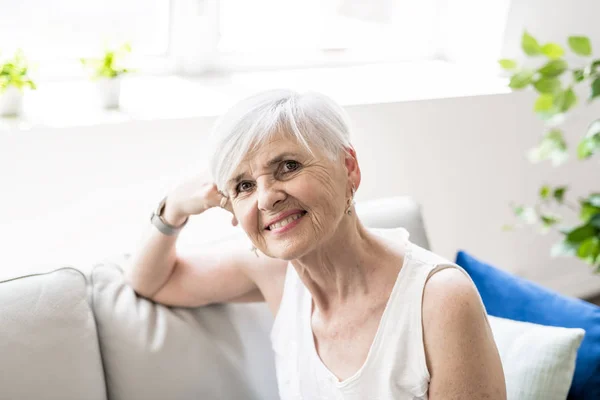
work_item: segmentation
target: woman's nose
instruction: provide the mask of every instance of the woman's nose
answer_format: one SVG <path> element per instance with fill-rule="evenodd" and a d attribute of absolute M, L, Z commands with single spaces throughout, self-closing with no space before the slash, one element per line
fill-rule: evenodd
<path fill-rule="evenodd" d="M 285 193 L 277 182 L 269 181 L 265 181 L 257 183 L 258 201 L 258 208 L 262 210 L 270 210 L 274 209 L 277 204 L 282 201 L 287 197 Z"/>

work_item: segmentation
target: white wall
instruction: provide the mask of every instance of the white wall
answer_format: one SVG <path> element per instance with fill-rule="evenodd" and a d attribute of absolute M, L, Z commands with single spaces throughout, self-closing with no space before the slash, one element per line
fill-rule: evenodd
<path fill-rule="evenodd" d="M 364 179 L 356 200 L 404 194 L 413 195 L 423 206 L 424 216 L 433 249 L 452 260 L 458 248 L 466 249 L 482 259 L 570 295 L 587 295 L 600 290 L 600 276 L 593 275 L 587 266 L 572 259 L 551 259 L 548 254 L 556 236 L 545 237 L 523 231 L 508 234 L 500 229 L 503 224 L 511 221 L 508 202 L 534 200 L 539 182 L 570 183 L 583 194 L 595 181 L 589 164 L 573 163 L 559 170 L 546 165 L 531 166 L 526 160 L 523 153 L 535 143 L 542 127 L 530 111 L 532 96 L 527 93 L 512 94 L 404 102 L 347 107 L 356 129 L 354 139 Z M 149 122 L 135 122 L 83 128 L 0 132 L 0 222 L 0 238 L 2 259 L 0 278 L 70 262 L 83 269 L 105 257 L 132 250 L 143 231 L 149 227 L 149 214 L 162 195 L 180 179 L 195 172 L 205 157 L 205 136 L 214 118 L 198 118 Z M 182 245 L 196 246 L 229 231 L 227 214 L 220 209 L 191 220 L 181 239 Z M 590 111 L 580 119 L 569 124 L 573 132 L 581 132 Z"/>

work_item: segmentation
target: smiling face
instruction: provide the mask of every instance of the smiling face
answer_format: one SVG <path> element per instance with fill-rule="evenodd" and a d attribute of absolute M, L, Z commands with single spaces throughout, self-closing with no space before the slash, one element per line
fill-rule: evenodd
<path fill-rule="evenodd" d="M 360 178 L 355 176 L 359 172 L 355 157 L 342 154 L 338 161 L 333 161 L 316 149 L 311 153 L 293 138 L 279 134 L 256 148 L 247 155 L 235 171 L 232 178 L 226 185 L 226 191 L 231 200 L 234 212 L 243 229 L 256 247 L 268 256 L 288 260 L 298 258 L 316 248 L 320 243 L 333 235 L 338 228 L 344 215 L 352 184 L 357 185 Z"/>

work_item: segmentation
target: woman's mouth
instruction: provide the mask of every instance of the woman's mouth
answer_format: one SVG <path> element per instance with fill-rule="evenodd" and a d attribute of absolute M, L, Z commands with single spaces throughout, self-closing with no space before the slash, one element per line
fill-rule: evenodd
<path fill-rule="evenodd" d="M 305 211 L 301 211 L 301 212 L 291 215 L 275 223 L 268 226 L 266 229 L 275 233 L 281 233 L 291 229 L 299 223 L 299 221 L 308 213 Z"/>

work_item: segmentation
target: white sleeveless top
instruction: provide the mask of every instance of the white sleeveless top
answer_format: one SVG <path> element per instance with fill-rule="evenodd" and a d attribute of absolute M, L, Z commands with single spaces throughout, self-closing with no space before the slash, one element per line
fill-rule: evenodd
<path fill-rule="evenodd" d="M 403 228 L 390 229 L 369 229 L 375 233 L 406 246 L 405 258 L 381 318 L 379 326 L 363 366 L 352 376 L 340 382 L 321 360 L 315 348 L 311 322 L 312 296 L 300 279 L 294 267 L 288 263 L 281 303 L 271 333 L 271 340 L 275 356 L 277 380 L 281 400 L 323 400 L 327 399 L 362 400 L 408 400 L 421 399 L 426 400 L 430 377 L 426 363 L 422 330 L 422 298 L 425 282 L 432 273 L 447 267 L 454 267 L 466 272 L 456 265 L 408 241 L 409 233 Z"/>

